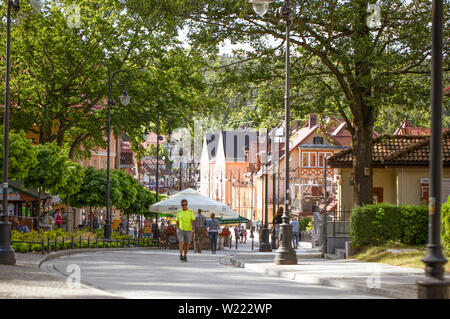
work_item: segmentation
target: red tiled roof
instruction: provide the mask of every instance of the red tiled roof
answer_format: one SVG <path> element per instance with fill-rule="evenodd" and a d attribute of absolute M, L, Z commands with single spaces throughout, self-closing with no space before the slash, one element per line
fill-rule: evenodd
<path fill-rule="evenodd" d="M 374 167 L 397 166 L 428 166 L 430 161 L 430 136 L 414 136 L 392 135 L 383 135 L 373 140 L 373 149 L 372 158 Z M 352 167 L 352 149 L 348 149 L 332 155 L 328 160 L 328 164 L 332 167 Z M 444 166 L 450 166 L 450 131 L 444 131 L 442 141 L 442 155 Z"/>

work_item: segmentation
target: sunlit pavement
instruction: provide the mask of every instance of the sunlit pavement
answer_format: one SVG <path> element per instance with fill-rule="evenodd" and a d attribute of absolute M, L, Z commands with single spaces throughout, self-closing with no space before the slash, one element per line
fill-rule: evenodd
<path fill-rule="evenodd" d="M 218 251 L 214 256 L 209 250 L 196 255 L 192 250 L 188 254 L 188 262 L 181 262 L 177 250 L 151 250 L 86 252 L 57 258 L 46 263 L 48 269 L 71 275 L 70 265 L 80 268 L 81 282 L 117 296 L 128 298 L 158 298 L 163 299 L 206 298 L 237 298 L 250 299 L 271 298 L 280 299 L 303 298 L 381 298 L 378 296 L 355 292 L 350 290 L 328 287 L 304 284 L 280 278 L 275 278 L 262 274 L 247 271 L 240 268 L 219 264 L 219 256 L 237 253 L 235 249 Z M 246 245 L 241 245 L 240 252 L 248 249 L 248 240 Z"/>

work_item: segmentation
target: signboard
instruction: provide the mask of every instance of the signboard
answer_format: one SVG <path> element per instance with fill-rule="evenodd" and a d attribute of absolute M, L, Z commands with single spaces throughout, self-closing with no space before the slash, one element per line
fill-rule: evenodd
<path fill-rule="evenodd" d="M 133 167 L 133 154 L 130 152 L 121 152 L 120 155 L 120 168 L 129 168 Z"/>
<path fill-rule="evenodd" d="M 19 201 L 21 200 L 20 193 L 10 188 L 8 188 L 8 201 Z M 3 188 L 0 188 L 0 202 L 3 198 L 2 196 L 3 194 Z"/>

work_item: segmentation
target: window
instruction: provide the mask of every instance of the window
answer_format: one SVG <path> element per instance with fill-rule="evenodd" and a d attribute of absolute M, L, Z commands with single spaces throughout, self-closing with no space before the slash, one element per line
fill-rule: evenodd
<path fill-rule="evenodd" d="M 305 167 L 316 167 L 317 157 L 317 153 L 315 152 L 302 152 L 302 166 Z"/>
<path fill-rule="evenodd" d="M 327 159 L 334 153 L 328 152 L 319 152 L 318 159 L 318 167 L 323 167 L 324 155 L 326 154 Z"/>
<path fill-rule="evenodd" d="M 318 155 L 318 167 L 323 167 L 324 163 L 324 157 L 325 153 L 321 152 L 319 152 Z"/>
<path fill-rule="evenodd" d="M 309 165 L 309 153 L 307 152 L 303 152 L 302 155 L 302 166 L 304 167 L 308 167 Z"/>
<path fill-rule="evenodd" d="M 321 136 L 315 136 L 313 139 L 313 144 L 323 144 L 323 137 Z"/>
<path fill-rule="evenodd" d="M 317 153 L 313 152 L 311 153 L 310 154 L 310 167 L 316 167 L 316 163 Z"/>

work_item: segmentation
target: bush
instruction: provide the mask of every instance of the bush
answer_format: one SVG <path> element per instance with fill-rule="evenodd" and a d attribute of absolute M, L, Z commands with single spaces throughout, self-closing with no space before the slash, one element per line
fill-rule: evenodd
<path fill-rule="evenodd" d="M 21 243 L 20 245 L 19 243 L 18 250 L 21 253 L 26 253 L 28 252 L 30 247 L 29 246 L 29 245 L 25 243 Z"/>
<path fill-rule="evenodd" d="M 403 232 L 402 239 L 402 243 L 409 245 L 423 245 L 427 243 L 428 231 L 428 206 L 403 206 L 401 212 L 402 216 L 401 220 L 402 232 Z"/>
<path fill-rule="evenodd" d="M 307 217 L 306 217 L 299 220 L 299 231 L 306 231 L 310 229 L 308 228 L 311 228 L 313 223 L 311 218 Z"/>
<path fill-rule="evenodd" d="M 401 214 L 401 207 L 382 203 L 383 204 L 370 205 L 366 205 L 359 207 L 355 207 L 352 212 L 350 218 L 350 235 L 352 238 L 352 243 L 356 249 L 372 245 L 381 245 L 390 240 L 394 241 L 402 239 Z"/>
<path fill-rule="evenodd" d="M 441 214 L 441 232 L 442 244 L 446 249 L 450 249 L 450 195 L 447 200 L 447 202 L 442 205 Z"/>
<path fill-rule="evenodd" d="M 42 245 L 38 244 L 34 244 L 31 246 L 31 250 L 34 251 L 36 251 L 37 252 L 42 250 Z"/>

